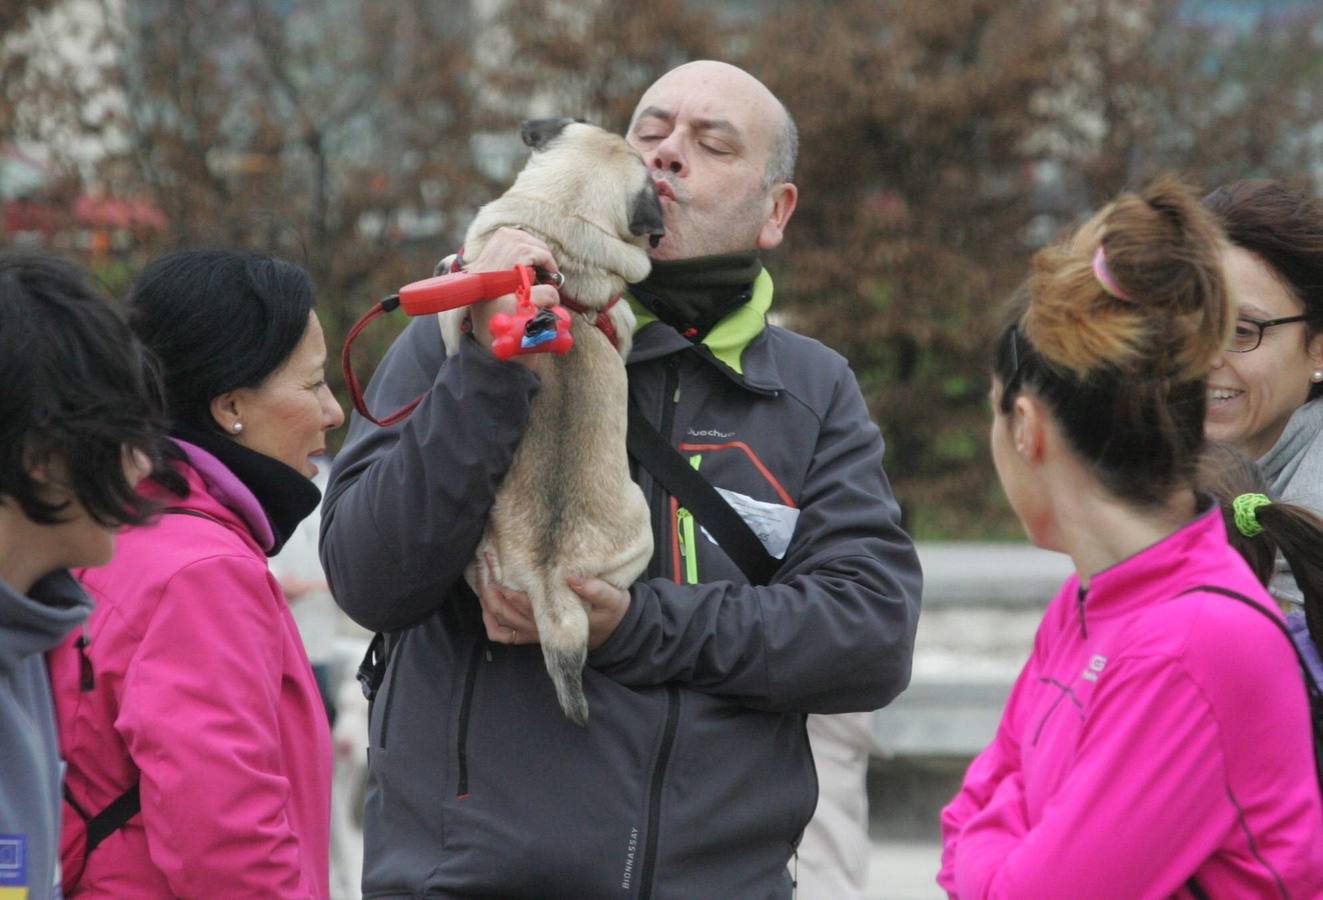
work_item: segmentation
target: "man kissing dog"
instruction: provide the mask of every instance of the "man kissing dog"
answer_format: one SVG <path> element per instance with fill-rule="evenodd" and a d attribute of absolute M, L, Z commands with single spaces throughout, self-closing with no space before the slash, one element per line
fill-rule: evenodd
<path fill-rule="evenodd" d="M 767 584 L 755 584 L 645 467 L 633 472 L 650 508 L 654 552 L 643 575 L 626 589 L 594 577 L 567 579 L 588 613 L 583 689 L 593 715 L 585 729 L 561 715 L 535 645 L 541 636 L 527 596 L 505 584 L 482 582 L 477 597 L 464 579 L 541 387 L 536 358 L 500 361 L 489 352 L 488 321 L 510 301 L 481 304 L 470 311 L 471 331 L 448 358 L 433 320 L 414 321 L 387 354 L 368 388 L 371 404 L 392 408 L 425 393 L 411 419 L 386 429 L 355 418 L 324 502 L 323 557 L 336 598 L 361 625 L 390 634 L 391 651 L 372 710 L 363 892 L 378 897 L 789 897 L 793 888 L 786 865 L 818 799 L 804 715 L 874 709 L 890 701 L 908 683 L 920 584 L 917 561 L 882 469 L 882 441 L 845 359 L 812 340 L 766 322 L 774 285 L 758 254 L 778 246 L 799 198 L 792 177 L 797 141 L 791 116 L 761 82 L 736 67 L 705 60 L 664 74 L 641 98 L 627 136 L 655 180 L 666 226 L 647 278 L 629 290 L 637 325 L 626 367 L 629 397 L 644 417 L 755 529 L 778 568 Z M 558 261 L 544 240 L 512 229 L 497 231 L 467 266 L 478 271 L 528 264 L 555 270 Z M 555 290 L 540 285 L 535 302 L 555 303 Z"/>

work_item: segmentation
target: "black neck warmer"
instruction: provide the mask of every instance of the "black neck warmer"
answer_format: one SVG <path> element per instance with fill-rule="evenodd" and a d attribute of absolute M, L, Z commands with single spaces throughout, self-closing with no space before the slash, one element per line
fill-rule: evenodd
<path fill-rule="evenodd" d="M 659 319 L 695 343 L 700 342 L 720 320 L 751 299 L 753 282 L 763 269 L 755 250 L 680 260 L 654 261 L 648 278 L 629 288 L 633 297 Z"/>
<path fill-rule="evenodd" d="M 295 469 L 274 458 L 248 448 L 214 430 L 179 421 L 171 427 L 171 435 L 195 445 L 212 454 L 252 492 L 266 514 L 274 535 L 274 546 L 267 551 L 267 556 L 275 556 L 301 521 L 311 514 L 321 499 L 320 491 L 311 480 Z"/>

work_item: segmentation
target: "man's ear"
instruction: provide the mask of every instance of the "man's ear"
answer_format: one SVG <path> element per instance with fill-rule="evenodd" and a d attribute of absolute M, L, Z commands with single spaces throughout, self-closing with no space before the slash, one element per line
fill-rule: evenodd
<path fill-rule="evenodd" d="M 769 202 L 767 216 L 756 240 L 756 249 L 771 250 L 781 243 L 785 229 L 797 205 L 797 188 L 793 183 L 783 182 L 772 187 L 769 193 Z"/>
<path fill-rule="evenodd" d="M 242 432 L 242 399 L 238 390 L 232 390 L 215 397 L 210 401 L 209 408 L 213 419 L 220 429 L 227 434 L 234 436 Z M 236 422 L 240 425 L 239 430 L 235 428 Z"/>

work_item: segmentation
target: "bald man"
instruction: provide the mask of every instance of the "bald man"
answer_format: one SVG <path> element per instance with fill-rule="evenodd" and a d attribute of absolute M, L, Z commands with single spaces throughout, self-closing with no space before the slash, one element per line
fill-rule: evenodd
<path fill-rule="evenodd" d="M 337 599 L 362 625 L 392 634 L 372 714 L 363 892 L 379 897 L 790 897 L 793 885 L 786 866 L 816 803 L 817 784 L 805 726 L 806 714 L 869 710 L 884 705 L 907 685 L 918 607 L 920 570 L 881 466 L 883 444 L 845 359 L 814 341 L 766 323 L 774 286 L 758 255 L 779 245 L 799 198 L 792 176 L 798 136 L 787 110 L 758 80 L 733 66 L 707 60 L 678 67 L 650 86 L 637 107 L 627 136 L 656 178 L 667 226 L 648 279 L 630 290 L 638 327 L 627 366 L 631 397 L 652 424 L 755 530 L 779 567 L 769 583 L 755 585 L 644 467 L 634 473 L 651 506 L 656 551 L 647 572 L 626 592 L 595 579 L 572 583 L 589 608 L 592 627 L 584 685 L 592 715 L 585 729 L 564 719 L 546 676 L 527 599 L 495 585 L 476 598 L 462 580 L 539 383 L 534 368 L 494 358 L 476 327 L 448 360 L 432 321 L 411 323 L 378 369 L 367 394 L 374 408 L 394 408 L 421 394 L 425 399 L 407 422 L 384 430 L 355 418 L 324 504 L 323 557 Z M 551 262 L 546 246 L 514 232 L 484 251 L 483 265 Z"/>

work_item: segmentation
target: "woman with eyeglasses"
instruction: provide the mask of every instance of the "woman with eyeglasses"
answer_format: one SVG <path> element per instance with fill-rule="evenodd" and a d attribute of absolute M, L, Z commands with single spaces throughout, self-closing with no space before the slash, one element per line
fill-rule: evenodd
<path fill-rule="evenodd" d="M 1237 319 L 1232 339 L 1210 372 L 1206 428 L 1208 438 L 1229 444 L 1258 462 L 1267 479 L 1272 496 L 1323 513 L 1323 372 L 1323 203 L 1307 190 L 1272 181 L 1256 180 L 1228 183 L 1205 198 L 1204 207 L 1219 217 L 1230 244 L 1221 256 Z M 1300 592 L 1283 558 L 1270 588 L 1277 600 L 1299 607 Z"/>
<path fill-rule="evenodd" d="M 1228 539 L 1220 509 L 1197 486 L 1209 370 L 1225 348 L 1235 317 L 1222 272 L 1223 237 L 1190 188 L 1167 178 L 1140 192 L 1122 194 L 1067 240 L 1041 250 L 993 345 L 991 451 L 1007 499 L 1035 544 L 1070 555 L 1075 571 L 1048 606 L 991 744 L 972 762 L 958 795 L 942 812 L 943 862 L 938 882 L 955 898 L 1073 898 L 1323 897 L 1323 806 L 1314 770 L 1309 709 L 1297 662 L 1288 640 L 1267 616 L 1218 592 L 1234 590 L 1272 608 L 1268 595 Z"/>

